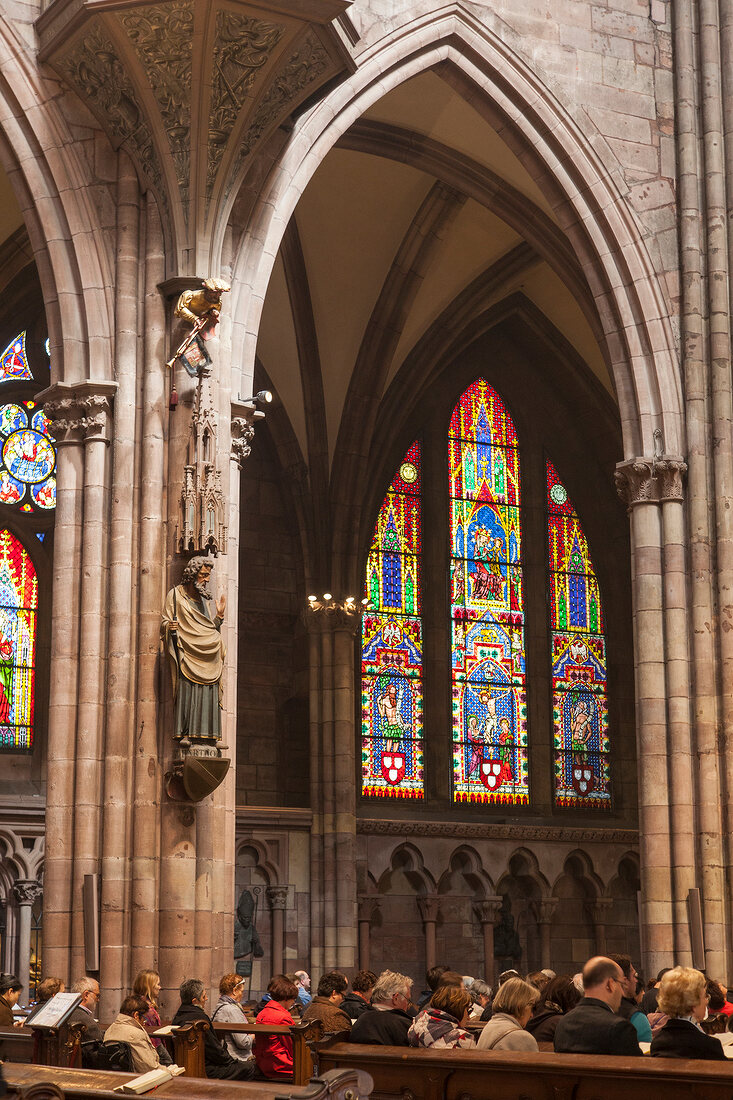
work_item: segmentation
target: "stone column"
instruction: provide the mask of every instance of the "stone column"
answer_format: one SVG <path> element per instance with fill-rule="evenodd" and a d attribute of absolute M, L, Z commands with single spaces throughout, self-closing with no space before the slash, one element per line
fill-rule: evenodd
<path fill-rule="evenodd" d="M 605 956 L 607 949 L 606 927 L 608 916 L 613 904 L 613 898 L 601 897 L 586 901 L 586 909 L 594 925 L 596 948 L 596 954 Z"/>
<path fill-rule="evenodd" d="M 57 517 L 54 559 L 47 796 L 44 949 L 46 968 L 69 977 L 83 973 L 84 956 L 81 890 L 84 874 L 100 872 L 102 758 L 104 754 L 104 665 L 106 650 L 106 528 L 109 481 L 108 447 L 111 431 L 111 403 L 118 383 L 101 381 L 72 384 L 59 383 L 37 396 L 51 422 L 58 447 L 57 480 Z"/>
<path fill-rule="evenodd" d="M 355 865 L 355 816 L 354 639 L 361 619 L 353 603 L 332 601 L 327 603 L 313 602 L 304 615 L 310 636 L 311 805 L 314 813 L 311 837 L 311 913 L 312 969 L 353 968 L 357 951 L 356 936 L 357 913 Z"/>
<path fill-rule="evenodd" d="M 426 961 L 426 970 L 430 969 L 436 965 L 436 927 L 439 913 L 440 899 L 439 895 L 426 895 L 417 898 L 418 908 L 424 924 Z"/>
<path fill-rule="evenodd" d="M 532 903 L 535 916 L 540 929 L 541 945 L 541 961 L 543 970 L 551 968 L 551 925 L 559 904 L 559 899 L 553 897 L 539 898 Z"/>
<path fill-rule="evenodd" d="M 502 896 L 490 896 L 474 904 L 474 910 L 481 925 L 484 951 L 484 980 L 494 989 L 496 982 L 496 968 L 494 950 L 494 929 L 503 901 Z"/>
<path fill-rule="evenodd" d="M 358 923 L 359 931 L 358 944 L 359 948 L 358 963 L 360 969 L 367 971 L 370 967 L 370 935 L 371 921 L 379 910 L 380 902 L 378 898 L 372 895 L 361 895 L 358 900 Z"/>
<path fill-rule="evenodd" d="M 40 883 L 35 880 L 17 880 L 13 886 L 14 897 L 18 908 L 19 917 L 18 928 L 18 977 L 23 986 L 24 993 L 27 1004 L 29 999 L 30 945 L 32 914 L 32 908 L 38 898 L 42 896 L 43 891 Z"/>
<path fill-rule="evenodd" d="M 287 907 L 288 889 L 287 885 L 266 886 L 265 894 L 271 909 L 272 920 L 271 929 L 271 954 L 272 974 L 283 974 L 284 960 L 284 914 Z"/>

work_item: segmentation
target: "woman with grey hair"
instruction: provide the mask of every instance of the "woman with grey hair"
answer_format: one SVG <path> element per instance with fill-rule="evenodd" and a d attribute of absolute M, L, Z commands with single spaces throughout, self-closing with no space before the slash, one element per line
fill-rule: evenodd
<path fill-rule="evenodd" d="M 470 1018 L 484 1021 L 488 1021 L 491 1017 L 492 1010 L 491 1005 L 492 989 L 486 982 L 481 979 L 475 979 L 472 984 L 469 990 L 473 1001 L 473 1006 L 470 1012 Z"/>

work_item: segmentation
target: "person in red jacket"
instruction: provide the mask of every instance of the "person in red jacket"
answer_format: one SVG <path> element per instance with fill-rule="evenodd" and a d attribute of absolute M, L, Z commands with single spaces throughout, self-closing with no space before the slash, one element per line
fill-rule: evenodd
<path fill-rule="evenodd" d="M 267 1079 L 291 1079 L 293 1072 L 293 1043 L 290 1037 L 282 1034 L 266 1035 L 257 1034 L 255 1038 L 254 1053 L 259 1070 Z M 289 1011 L 297 999 L 298 987 L 284 975 L 275 975 L 268 985 L 269 1000 L 257 1016 L 256 1021 L 258 1025 L 279 1025 L 292 1026 L 294 1021 Z"/>

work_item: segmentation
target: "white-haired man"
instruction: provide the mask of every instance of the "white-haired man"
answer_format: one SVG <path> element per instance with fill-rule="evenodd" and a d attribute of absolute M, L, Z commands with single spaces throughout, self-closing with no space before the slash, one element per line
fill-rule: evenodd
<path fill-rule="evenodd" d="M 411 995 L 412 979 L 404 975 L 387 970 L 381 973 L 372 991 L 370 1009 L 362 1013 L 353 1025 L 348 1040 L 353 1043 L 374 1044 L 393 1046 L 408 1046 L 407 1033 L 415 1015 L 411 1011 Z"/>
<path fill-rule="evenodd" d="M 295 983 L 298 989 L 297 1001 L 301 1008 L 305 1008 L 312 1002 L 312 995 L 310 991 L 311 981 L 309 974 L 305 970 L 294 971 Z"/>

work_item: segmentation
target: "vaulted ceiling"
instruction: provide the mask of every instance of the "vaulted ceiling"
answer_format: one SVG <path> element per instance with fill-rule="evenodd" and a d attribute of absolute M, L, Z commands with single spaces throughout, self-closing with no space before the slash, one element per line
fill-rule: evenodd
<path fill-rule="evenodd" d="M 592 309 L 576 293 L 577 279 L 568 278 L 568 249 L 548 201 L 519 159 L 486 120 L 435 71 L 414 77 L 378 101 L 326 157 L 303 194 L 281 248 L 265 302 L 257 353 L 281 401 L 306 461 L 311 465 L 316 438 L 324 445 L 313 425 L 314 416 L 326 435 L 328 459 L 332 462 L 344 430 L 343 409 L 365 386 L 380 399 L 426 335 L 457 316 L 472 316 L 519 292 L 547 318 L 611 395 L 614 389 L 594 328 Z"/>

